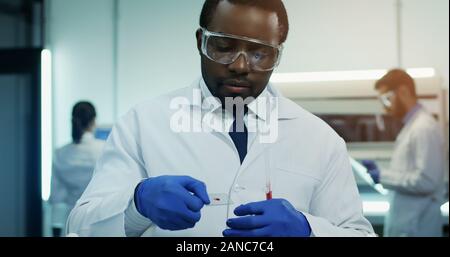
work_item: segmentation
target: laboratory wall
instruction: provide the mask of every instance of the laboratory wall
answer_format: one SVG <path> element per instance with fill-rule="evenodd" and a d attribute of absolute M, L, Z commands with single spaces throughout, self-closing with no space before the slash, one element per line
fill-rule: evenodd
<path fill-rule="evenodd" d="M 423 0 L 408 0 L 403 2 L 403 10 L 401 19 L 402 25 L 401 42 L 402 47 L 401 49 L 402 63 L 407 67 L 433 67 L 437 69 L 438 73 L 442 75 L 443 81 L 443 86 L 446 90 L 447 129 L 449 120 L 449 27 L 449 0 L 433 0 L 429 1 Z"/>
<path fill-rule="evenodd" d="M 168 0 L 162 1 L 140 0 L 48 0 L 48 46 L 54 54 L 54 115 L 55 147 L 70 141 L 70 108 L 78 99 L 92 100 L 98 108 L 98 124 L 111 124 L 137 103 L 174 89 L 187 86 L 200 75 L 199 58 L 194 36 L 203 0 Z M 443 86 L 448 90 L 449 65 L 448 50 L 448 0 L 339 0 L 284 0 L 290 16 L 290 34 L 282 62 L 277 72 L 291 72 L 374 69 L 397 67 L 436 67 L 444 79 Z"/>
<path fill-rule="evenodd" d="M 47 2 L 47 47 L 52 51 L 53 59 L 53 96 L 54 138 L 55 146 L 60 146 L 71 141 L 71 109 L 78 100 L 89 100 L 95 104 L 98 114 L 98 124 L 114 123 L 114 108 L 113 69 L 114 65 L 113 58 L 113 1 L 109 0 L 52 0 Z"/>
<path fill-rule="evenodd" d="M 195 33 L 199 26 L 199 17 L 204 0 L 191 0 L 187 1 L 171 0 L 159 1 L 137 0 L 120 1 L 119 12 L 118 91 L 118 109 L 119 115 L 123 114 L 138 102 L 143 101 L 147 99 L 178 88 L 189 86 L 195 78 L 200 77 L 200 62 L 196 44 Z"/>
<path fill-rule="evenodd" d="M 308 0 L 291 0 L 285 2 L 289 13 L 291 25 L 289 38 L 286 47 L 286 51 L 279 72 L 303 72 L 378 69 L 382 67 L 391 67 L 397 65 L 396 31 L 395 0 L 343 0 L 339 1 L 321 0 L 312 1 Z"/>

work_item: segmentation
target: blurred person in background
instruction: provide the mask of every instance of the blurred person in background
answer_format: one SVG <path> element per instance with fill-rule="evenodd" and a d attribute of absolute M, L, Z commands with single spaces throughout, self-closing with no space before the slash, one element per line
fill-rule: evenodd
<path fill-rule="evenodd" d="M 399 69 L 390 71 L 376 83 L 375 88 L 378 92 L 381 101 L 388 115 L 402 120 L 404 125 L 400 133 L 397 137 L 389 169 L 380 169 L 372 160 L 364 160 L 363 164 L 367 169 L 375 183 L 380 183 L 386 188 L 390 190 L 390 209 L 385 221 L 384 235 L 397 237 L 402 236 L 442 236 L 443 221 L 440 207 L 444 201 L 445 190 L 444 175 L 444 139 L 438 122 L 418 101 L 414 79 L 406 72 Z"/>
<path fill-rule="evenodd" d="M 96 111 L 94 106 L 88 102 L 79 102 L 73 107 L 72 116 L 72 143 L 66 145 L 56 150 L 53 159 L 52 186 L 50 201 L 52 208 L 52 227 L 54 236 L 60 236 L 64 231 L 66 220 L 70 211 L 81 196 L 91 179 L 96 162 L 101 153 L 104 143 L 103 141 L 95 139 L 93 132 L 95 128 Z"/>

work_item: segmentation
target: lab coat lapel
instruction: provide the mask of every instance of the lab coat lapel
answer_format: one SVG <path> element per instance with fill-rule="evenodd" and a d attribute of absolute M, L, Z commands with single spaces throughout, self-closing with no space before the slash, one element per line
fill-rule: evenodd
<path fill-rule="evenodd" d="M 228 132 L 227 132 L 226 128 L 225 130 L 226 124 L 223 123 L 223 119 L 222 121 L 216 117 L 214 117 L 214 115 L 215 114 L 207 112 L 209 113 L 206 113 L 202 121 L 202 126 L 207 129 L 210 130 L 213 135 L 218 137 L 219 138 L 230 147 L 234 148 L 234 144 L 229 136 Z M 212 120 L 215 122 L 210 122 Z"/>
<path fill-rule="evenodd" d="M 253 163 L 262 155 L 273 145 L 283 141 L 284 139 L 284 134 L 280 133 L 282 126 L 290 126 L 285 123 L 293 122 L 291 121 L 298 118 L 298 113 L 296 113 L 292 102 L 285 98 L 281 96 L 277 95 L 277 101 L 278 99 L 277 108 L 273 111 L 277 111 L 277 136 L 276 140 L 273 142 L 267 143 L 262 139 L 261 134 L 258 134 L 253 143 L 250 147 L 247 155 L 241 167 L 241 171 L 245 171 L 245 170 L 250 168 Z"/>
<path fill-rule="evenodd" d="M 237 160 L 239 156 L 233 142 L 229 136 L 228 131 L 223 126 L 227 127 L 228 124 L 223 124 L 218 117 L 202 108 L 202 104 L 192 98 L 191 94 L 187 99 L 191 99 L 191 103 L 198 102 L 194 106 L 194 111 L 205 112 L 202 116 L 202 125 L 211 130 L 211 133 L 219 138 L 236 152 Z M 277 101 L 275 110 L 278 123 L 277 125 L 278 133 L 280 132 L 280 122 L 288 122 L 291 120 L 298 118 L 298 112 L 295 111 L 298 106 L 281 95 L 281 93 L 271 84 L 268 85 L 268 90 Z M 282 136 L 283 135 L 278 134 L 278 138 L 272 143 L 265 143 L 260 134 L 258 134 L 249 149 L 246 157 L 241 165 L 240 172 L 249 168 L 251 164 L 261 156 L 269 146 L 280 141 Z M 200 85 L 201 79 L 193 83 L 191 87 L 195 92 L 201 92 Z M 214 122 L 209 122 L 214 119 Z"/>
<path fill-rule="evenodd" d="M 420 114 L 421 116 L 421 112 L 420 109 L 402 129 L 397 137 L 396 141 L 396 145 L 397 147 L 399 143 L 404 142 L 405 137 L 407 137 L 411 128 L 417 119 Z"/>
<path fill-rule="evenodd" d="M 189 95 L 185 95 L 189 104 L 184 108 L 193 108 L 191 109 L 194 113 L 194 117 L 201 117 L 201 127 L 202 133 L 210 133 L 213 135 L 218 137 L 227 144 L 234 147 L 232 140 L 229 138 L 228 134 L 224 128 L 228 124 L 224 124 L 223 120 L 215 114 L 210 111 L 209 107 L 216 105 L 211 98 L 204 99 L 204 96 L 202 96 L 202 92 L 200 84 L 204 79 L 200 78 L 191 85 Z M 204 104 L 202 100 L 210 101 Z"/>

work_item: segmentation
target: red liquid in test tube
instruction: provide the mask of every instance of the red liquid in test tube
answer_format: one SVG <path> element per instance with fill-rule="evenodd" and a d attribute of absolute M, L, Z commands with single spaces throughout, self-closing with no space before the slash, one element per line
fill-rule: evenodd
<path fill-rule="evenodd" d="M 266 185 L 266 200 L 271 200 L 272 198 L 272 193 L 271 184 L 269 180 Z"/>
<path fill-rule="evenodd" d="M 266 185 L 266 191 L 265 189 L 266 196 L 266 200 L 270 200 L 272 199 L 272 195 L 271 178 L 271 169 L 269 149 L 268 149 L 266 154 L 268 155 L 265 159 L 265 167 Z"/>
<path fill-rule="evenodd" d="M 266 200 L 271 200 L 272 198 L 272 191 L 270 191 L 266 193 Z"/>

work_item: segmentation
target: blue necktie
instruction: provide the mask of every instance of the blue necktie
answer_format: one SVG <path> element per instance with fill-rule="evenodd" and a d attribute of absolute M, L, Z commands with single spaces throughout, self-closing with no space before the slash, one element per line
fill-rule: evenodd
<path fill-rule="evenodd" d="M 234 121 L 231 127 L 229 134 L 239 154 L 241 164 L 242 164 L 247 154 L 248 138 L 248 131 L 243 120 L 244 119 L 238 119 L 235 117 Z M 238 121 L 240 121 L 239 127 L 238 125 Z"/>

